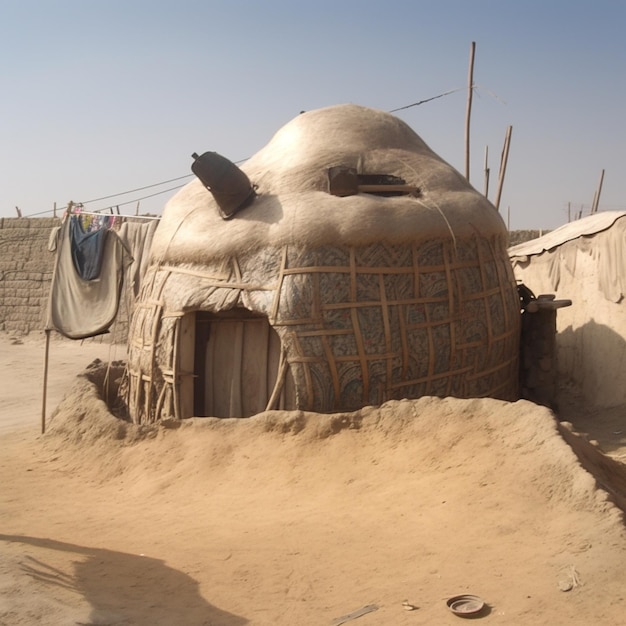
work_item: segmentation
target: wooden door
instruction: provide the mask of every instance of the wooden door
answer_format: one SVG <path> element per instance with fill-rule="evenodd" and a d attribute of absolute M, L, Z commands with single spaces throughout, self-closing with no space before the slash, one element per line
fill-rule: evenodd
<path fill-rule="evenodd" d="M 276 385 L 281 359 L 281 346 L 280 339 L 265 317 L 255 315 L 245 310 L 234 310 L 226 313 L 212 314 L 196 312 L 196 353 L 195 366 L 196 380 L 194 398 L 195 415 L 222 417 L 247 417 L 265 410 Z M 280 402 L 275 408 L 293 408 L 293 379 L 287 371 Z"/>

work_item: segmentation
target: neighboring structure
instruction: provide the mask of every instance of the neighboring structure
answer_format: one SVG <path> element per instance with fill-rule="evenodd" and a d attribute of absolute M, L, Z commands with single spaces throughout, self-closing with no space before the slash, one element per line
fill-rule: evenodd
<path fill-rule="evenodd" d="M 556 322 L 556 362 L 551 364 L 557 371 L 561 386 L 572 383 L 591 407 L 607 407 L 620 405 L 626 402 L 626 386 L 623 381 L 626 364 L 626 311 L 624 307 L 624 296 L 626 289 L 626 212 L 601 212 L 568 224 L 540 238 L 510 248 L 509 252 L 516 277 L 537 294 L 553 294 L 558 298 L 571 299 L 573 306 L 560 310 Z"/>
<path fill-rule="evenodd" d="M 391 115 L 351 104 L 303 113 L 281 129 L 266 146 L 242 167 L 257 192 L 251 203 L 226 221 L 215 198 L 197 178 L 170 199 L 154 237 L 149 267 L 136 305 L 129 336 L 128 405 L 133 422 L 144 423 L 170 417 L 211 416 L 250 416 L 268 407 L 326 412 L 349 410 L 390 400 L 428 395 L 517 399 L 520 303 L 507 251 L 508 232 L 494 207 L 451 167 L 434 154 L 405 123 Z"/>
<path fill-rule="evenodd" d="M 44 331 L 48 315 L 50 290 L 57 257 L 53 250 L 56 234 L 62 222 L 59 218 L 23 218 L 0 218 L 0 331 L 20 335 Z M 127 341 L 130 312 L 144 272 L 152 236 L 156 225 L 154 221 L 146 222 L 145 216 L 125 218 L 117 216 L 120 226 L 118 232 L 126 247 L 130 250 L 133 261 L 124 274 L 124 296 L 115 323 L 106 337 L 107 341 L 122 343 Z"/>
<path fill-rule="evenodd" d="M 514 246 L 525 242 L 531 240 L 538 238 L 550 232 L 546 230 L 514 230 L 509 232 L 509 246 Z"/>
<path fill-rule="evenodd" d="M 54 255 L 48 251 L 48 243 L 52 229 L 61 222 L 56 218 L 0 218 L 0 331 L 21 334 L 26 334 L 34 330 L 42 331 L 45 325 L 49 289 L 54 266 Z"/>

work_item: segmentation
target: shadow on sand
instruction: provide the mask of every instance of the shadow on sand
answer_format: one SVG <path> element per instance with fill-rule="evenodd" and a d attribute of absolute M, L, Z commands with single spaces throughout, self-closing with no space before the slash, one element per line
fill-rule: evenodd
<path fill-rule="evenodd" d="M 16 542 L 41 549 L 42 555 L 23 557 L 21 564 L 22 572 L 41 584 L 49 586 L 52 594 L 60 587 L 80 594 L 91 607 L 90 621 L 94 624 L 130 624 L 139 626 L 178 625 L 244 626 L 250 622 L 246 619 L 221 610 L 207 603 L 200 594 L 198 584 L 193 578 L 170 567 L 158 559 L 103 549 L 91 548 L 49 539 L 17 535 L 0 535 L 0 540 L 6 542 Z M 61 551 L 71 555 L 71 572 L 65 571 L 46 563 L 45 550 Z"/>

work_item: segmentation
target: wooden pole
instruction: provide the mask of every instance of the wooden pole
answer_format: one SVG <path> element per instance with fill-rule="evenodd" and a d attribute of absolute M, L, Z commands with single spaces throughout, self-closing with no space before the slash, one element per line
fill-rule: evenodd
<path fill-rule="evenodd" d="M 288 363 L 285 352 L 281 350 L 278 372 L 274 387 L 265 409 L 267 411 L 275 409 L 283 388 L 288 368 Z"/>
<path fill-rule="evenodd" d="M 508 205 L 507 208 L 507 228 L 510 232 L 510 205 Z"/>
<path fill-rule="evenodd" d="M 57 204 L 58 203 L 54 202 L 53 207 L 53 217 L 56 218 L 57 216 Z"/>
<path fill-rule="evenodd" d="M 506 169 L 508 158 L 511 137 L 512 129 L 510 125 L 507 129 L 501 160 L 498 183 L 497 193 L 496 194 L 495 207 L 499 210 L 500 201 Z"/>
<path fill-rule="evenodd" d="M 571 221 L 571 202 L 568 202 L 568 223 L 572 222 Z"/>
<path fill-rule="evenodd" d="M 43 397 L 42 402 L 41 425 L 41 433 L 45 435 L 46 423 L 46 414 L 47 392 L 48 371 L 49 361 L 49 347 L 51 330 L 46 328 L 45 332 L 46 336 L 45 345 L 44 366 L 43 383 Z"/>
<path fill-rule="evenodd" d="M 488 146 L 485 146 L 484 170 L 484 193 L 485 197 L 488 197 L 489 187 L 489 181 L 490 171 L 488 165 Z"/>
<path fill-rule="evenodd" d="M 473 74 L 475 50 L 475 42 L 472 42 L 470 49 L 470 56 L 468 76 L 468 96 L 466 112 L 465 131 L 465 177 L 469 183 L 470 178 L 470 123 L 472 102 L 473 90 Z"/>
<path fill-rule="evenodd" d="M 15 207 L 17 214 L 17 215 L 20 219 L 22 216 L 22 215 L 21 211 L 18 206 Z"/>
<path fill-rule="evenodd" d="M 603 180 L 605 171 L 604 168 L 601 172 L 599 183 L 594 198 L 594 204 L 592 208 L 592 213 L 596 213 L 598 210 L 599 201 L 603 183 Z"/>

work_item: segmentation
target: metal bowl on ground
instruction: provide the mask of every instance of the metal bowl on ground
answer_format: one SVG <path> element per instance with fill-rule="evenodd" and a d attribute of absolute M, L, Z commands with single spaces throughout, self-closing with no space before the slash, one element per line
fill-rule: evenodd
<path fill-rule="evenodd" d="M 448 599 L 446 603 L 449 609 L 456 615 L 463 617 L 475 616 L 482 611 L 485 606 L 485 602 L 478 596 L 470 594 L 461 594 Z"/>

